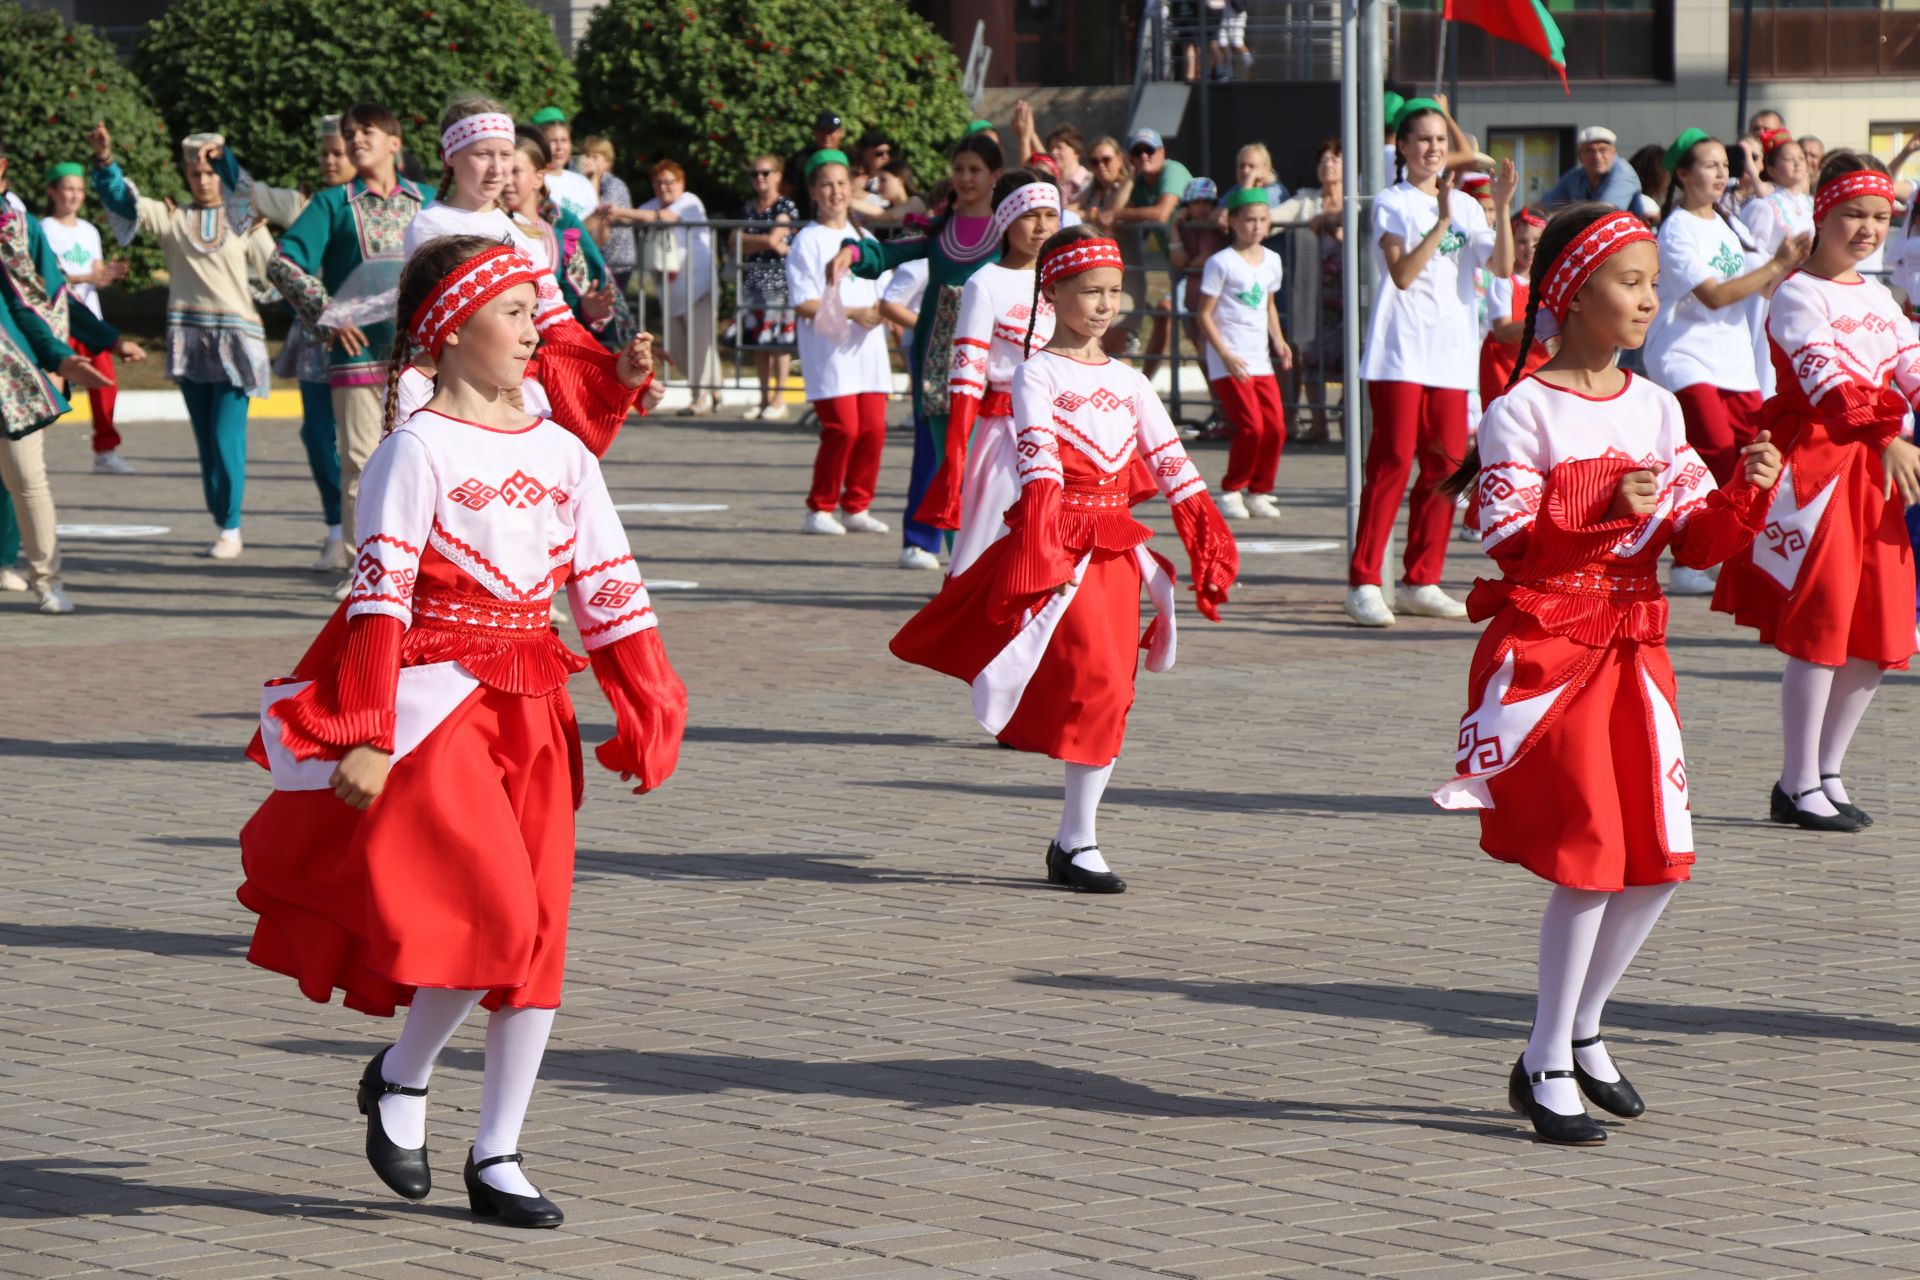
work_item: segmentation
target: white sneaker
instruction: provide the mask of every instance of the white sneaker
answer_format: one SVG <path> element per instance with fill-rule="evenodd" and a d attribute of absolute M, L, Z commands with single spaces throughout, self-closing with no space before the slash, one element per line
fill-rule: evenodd
<path fill-rule="evenodd" d="M 938 571 L 941 567 L 939 559 L 936 555 L 918 546 L 906 546 L 902 551 L 897 563 L 900 568 L 905 569 Z"/>
<path fill-rule="evenodd" d="M 831 512 L 821 511 L 809 511 L 803 524 L 802 532 L 806 534 L 829 535 L 844 535 L 847 531 Z"/>
<path fill-rule="evenodd" d="M 354 580 L 350 577 L 338 585 L 331 594 L 336 601 L 345 601 L 351 593 Z"/>
<path fill-rule="evenodd" d="M 1381 588 L 1377 585 L 1363 585 L 1350 588 L 1344 606 L 1346 613 L 1356 624 L 1366 627 L 1382 628 L 1394 626 L 1395 616 L 1387 605 Z"/>
<path fill-rule="evenodd" d="M 349 567 L 349 563 L 343 536 L 330 536 L 324 541 L 320 556 L 309 566 L 313 572 L 328 573 L 344 571 Z"/>
<path fill-rule="evenodd" d="M 1671 596 L 1709 596 L 1714 592 L 1716 584 L 1712 575 L 1706 571 L 1675 564 L 1670 571 L 1667 593 Z"/>
<path fill-rule="evenodd" d="M 1240 491 L 1227 490 L 1220 493 L 1216 499 L 1216 504 L 1223 517 L 1232 520 L 1241 520 L 1248 519 L 1250 514 L 1247 502 Z"/>
<path fill-rule="evenodd" d="M 1466 605 L 1445 593 L 1437 584 L 1415 585 L 1402 583 L 1397 592 L 1397 606 L 1400 611 L 1414 615 L 1453 620 L 1465 619 L 1467 615 Z"/>
<path fill-rule="evenodd" d="M 762 421 L 785 421 L 789 416 L 788 406 L 783 402 L 777 402 L 760 411 L 757 418 Z"/>
<path fill-rule="evenodd" d="M 95 455 L 92 469 L 95 474 L 135 475 L 135 468 L 118 455 L 117 451 L 110 450 Z"/>
<path fill-rule="evenodd" d="M 239 557 L 243 549 L 242 539 L 237 530 L 223 531 L 204 554 L 210 558 L 218 560 L 230 560 Z"/>
<path fill-rule="evenodd" d="M 39 612 L 48 615 L 68 614 L 74 611 L 74 606 L 59 585 L 55 584 L 39 590 Z"/>
<path fill-rule="evenodd" d="M 1253 517 L 1276 519 L 1281 517 L 1282 509 L 1276 500 L 1269 494 L 1255 494 L 1246 500 L 1247 510 Z"/>
<path fill-rule="evenodd" d="M 746 410 L 742 416 L 748 420 L 759 420 L 766 407 L 756 405 Z"/>
<path fill-rule="evenodd" d="M 24 592 L 28 590 L 30 585 L 27 578 L 16 569 L 10 566 L 0 568 L 0 591 L 11 592 Z"/>
<path fill-rule="evenodd" d="M 840 522 L 846 531 L 861 533 L 889 533 L 889 526 L 884 522 L 872 516 L 866 511 L 859 512 L 843 512 L 840 518 Z"/>

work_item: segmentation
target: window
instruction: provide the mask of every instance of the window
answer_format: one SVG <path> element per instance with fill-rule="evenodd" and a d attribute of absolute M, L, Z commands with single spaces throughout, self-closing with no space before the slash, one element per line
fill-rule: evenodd
<path fill-rule="evenodd" d="M 1870 126 L 1868 149 L 1869 153 L 1891 164 L 1908 146 L 1920 138 L 1920 122 L 1908 121 L 1897 123 L 1874 122 Z M 1910 156 L 1892 176 L 1911 180 L 1920 179 L 1920 155 Z"/>
<path fill-rule="evenodd" d="M 1757 79 L 1806 79 L 1904 77 L 1920 76 L 1920 10 L 1899 6 L 1895 0 L 1829 0 L 1753 0 L 1750 77 Z M 1735 4 L 1729 11 L 1729 81 L 1737 80 L 1741 69 L 1742 6 Z"/>
<path fill-rule="evenodd" d="M 1546 0 L 1546 7 L 1563 33 L 1568 80 L 1672 80 L 1672 0 Z M 1450 24 L 1449 39 L 1457 45 L 1458 71 L 1462 81 L 1558 81 L 1558 75 L 1547 62 L 1520 46 L 1497 40 L 1475 26 L 1457 22 Z M 1398 10 L 1390 78 L 1418 83 L 1431 82 L 1434 63 L 1434 34 L 1439 6 L 1432 0 L 1405 0 Z"/>
<path fill-rule="evenodd" d="M 1572 153 L 1569 131 L 1555 128 L 1527 130 L 1491 130 L 1488 139 L 1488 153 L 1498 160 L 1511 158 L 1515 162 L 1519 184 L 1515 207 L 1538 204 L 1557 181 L 1562 171 L 1571 165 L 1562 163 L 1562 155 Z"/>

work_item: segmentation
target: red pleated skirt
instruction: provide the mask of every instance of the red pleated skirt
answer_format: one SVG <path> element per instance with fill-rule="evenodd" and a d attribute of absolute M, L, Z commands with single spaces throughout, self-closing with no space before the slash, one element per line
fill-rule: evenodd
<path fill-rule="evenodd" d="M 485 1008 L 560 1006 L 575 845 L 574 817 L 584 783 L 577 725 L 565 688 L 543 696 L 515 695 L 481 685 L 413 751 L 393 765 L 384 793 L 365 812 L 352 809 L 328 791 L 275 791 L 241 831 L 244 880 L 237 897 L 259 916 L 248 960 L 296 980 L 303 994 L 323 1004 L 339 989 L 347 1006 L 373 1015 L 390 1016 L 420 987 L 485 990 Z"/>

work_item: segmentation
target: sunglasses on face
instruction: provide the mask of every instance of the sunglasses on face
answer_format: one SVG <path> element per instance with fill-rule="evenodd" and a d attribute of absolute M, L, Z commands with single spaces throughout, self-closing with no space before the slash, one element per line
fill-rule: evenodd
<path fill-rule="evenodd" d="M 1137 159 L 1146 158 L 1153 155 L 1155 149 L 1143 146 L 1137 146 L 1130 149 L 1129 153 L 1130 157 Z"/>
<path fill-rule="evenodd" d="M 1103 166 L 1117 161 L 1119 157 L 1109 154 L 1107 155 L 1096 155 L 1091 158 L 1094 164 Z"/>
<path fill-rule="evenodd" d="M 779 171 L 772 169 L 755 169 L 750 172 L 753 177 L 767 177 L 777 175 Z"/>

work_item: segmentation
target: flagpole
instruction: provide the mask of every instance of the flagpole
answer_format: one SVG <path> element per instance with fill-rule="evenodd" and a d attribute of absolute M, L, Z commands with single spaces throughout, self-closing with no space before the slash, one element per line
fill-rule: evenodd
<path fill-rule="evenodd" d="M 1444 85 L 1444 72 L 1448 41 L 1449 20 L 1445 15 L 1445 7 L 1436 7 L 1436 43 L 1433 82 L 1433 96 L 1438 97 L 1442 94 Z"/>

